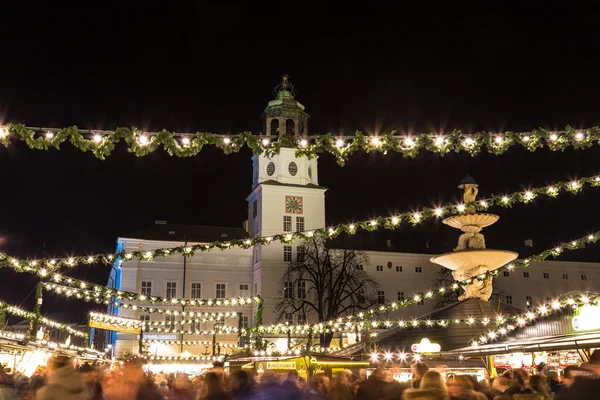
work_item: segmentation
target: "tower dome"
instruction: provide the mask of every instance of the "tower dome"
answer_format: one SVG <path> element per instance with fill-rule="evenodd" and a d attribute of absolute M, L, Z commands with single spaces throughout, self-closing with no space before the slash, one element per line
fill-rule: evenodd
<path fill-rule="evenodd" d="M 274 92 L 275 99 L 270 101 L 267 105 L 261 117 L 263 120 L 263 133 L 268 136 L 273 137 L 280 135 L 306 136 L 308 134 L 307 123 L 309 116 L 305 111 L 305 107 L 299 102 L 294 99 L 296 92 L 287 75 L 284 75 L 281 82 L 275 87 Z"/>

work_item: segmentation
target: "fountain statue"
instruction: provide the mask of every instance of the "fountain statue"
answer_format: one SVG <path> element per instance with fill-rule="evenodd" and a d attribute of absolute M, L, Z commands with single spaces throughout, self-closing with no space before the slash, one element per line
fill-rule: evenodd
<path fill-rule="evenodd" d="M 507 264 L 517 258 L 518 254 L 510 251 L 487 249 L 484 236 L 480 233 L 483 228 L 492 225 L 500 218 L 496 214 L 476 213 L 474 204 L 478 191 L 478 186 L 473 178 L 467 175 L 461 182 L 458 188 L 464 190 L 463 199 L 465 203 L 465 211 L 460 215 L 447 218 L 442 223 L 463 231 L 458 240 L 458 244 L 453 252 L 430 258 L 431 262 L 441 265 L 451 270 L 455 280 L 462 281 L 472 279 L 469 284 L 463 284 L 464 294 L 459 296 L 459 300 L 474 298 L 488 301 L 492 293 L 492 278 L 490 277 L 482 281 L 473 278 L 499 268 Z"/>

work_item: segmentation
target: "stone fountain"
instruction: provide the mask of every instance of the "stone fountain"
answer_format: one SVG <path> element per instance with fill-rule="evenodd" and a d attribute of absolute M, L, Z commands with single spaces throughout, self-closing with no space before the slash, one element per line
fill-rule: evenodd
<path fill-rule="evenodd" d="M 455 280 L 464 281 L 497 269 L 516 259 L 518 254 L 510 251 L 487 249 L 484 236 L 480 233 L 483 228 L 491 225 L 498 221 L 499 216 L 486 213 L 477 213 L 473 204 L 478 193 L 478 184 L 468 174 L 457 188 L 464 189 L 463 199 L 465 204 L 471 204 L 466 207 L 463 214 L 447 218 L 442 223 L 462 231 L 458 241 L 458 246 L 451 252 L 431 258 L 431 262 L 438 264 L 451 270 Z M 488 301 L 492 293 L 492 277 L 482 281 L 474 279 L 468 284 L 462 286 L 465 292 L 458 300 L 473 298 Z"/>

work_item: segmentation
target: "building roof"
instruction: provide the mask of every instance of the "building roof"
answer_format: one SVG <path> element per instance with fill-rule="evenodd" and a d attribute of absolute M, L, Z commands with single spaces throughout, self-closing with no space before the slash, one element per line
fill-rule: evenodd
<path fill-rule="evenodd" d="M 321 189 L 328 190 L 328 188 L 313 184 L 310 183 L 305 185 L 295 184 L 283 183 L 273 180 L 266 180 L 268 181 L 259 182 L 259 184 L 263 185 L 284 186 L 293 187 L 304 188 L 308 188 Z"/>
<path fill-rule="evenodd" d="M 195 242 L 206 243 L 225 240 L 242 239 L 249 237 L 248 234 L 244 228 L 207 226 L 159 223 L 155 224 L 124 236 L 123 238 L 163 241 L 177 241 L 182 242 L 186 241 Z"/>
<path fill-rule="evenodd" d="M 406 351 L 410 350 L 412 344 L 419 343 L 424 338 L 428 338 L 431 342 L 440 344 L 442 351 L 448 351 L 467 346 L 470 340 L 482 334 L 487 329 L 480 324 L 467 325 L 463 324 L 450 324 L 446 327 L 438 326 L 413 328 L 409 327 L 402 328 L 396 327 L 379 334 L 373 341 L 377 345 L 385 349 L 393 350 L 398 349 Z M 485 317 L 493 318 L 495 314 L 511 315 L 520 314 L 524 311 L 519 308 L 502 303 L 489 302 L 478 299 L 470 298 L 435 311 L 418 319 L 445 320 L 459 319 L 464 320 L 472 317 L 478 319 Z M 355 355 L 363 352 L 364 342 L 336 353 L 338 355 Z"/>

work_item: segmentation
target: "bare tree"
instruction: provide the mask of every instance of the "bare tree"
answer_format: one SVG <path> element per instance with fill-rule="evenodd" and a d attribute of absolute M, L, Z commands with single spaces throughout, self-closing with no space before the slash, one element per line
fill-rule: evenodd
<path fill-rule="evenodd" d="M 378 303 L 377 292 L 378 284 L 365 272 L 364 267 L 368 262 L 368 257 L 364 252 L 353 250 L 331 249 L 324 238 L 317 237 L 304 242 L 300 253 L 296 260 L 290 263 L 282 279 L 282 297 L 276 308 L 280 319 L 286 313 L 293 313 L 307 317 L 315 317 L 320 322 L 330 321 L 358 311 L 367 309 Z M 320 337 L 320 346 L 328 346 L 334 334 L 329 333 Z"/>

